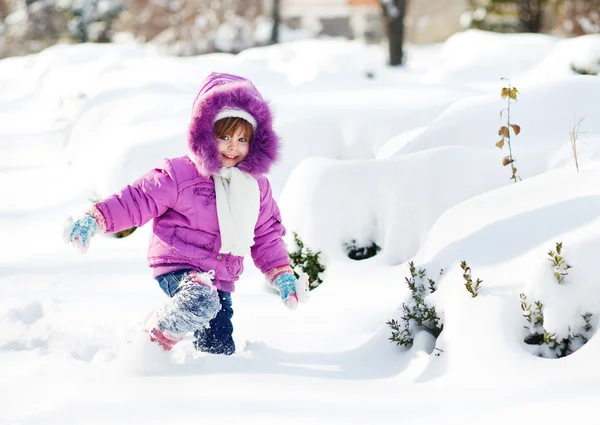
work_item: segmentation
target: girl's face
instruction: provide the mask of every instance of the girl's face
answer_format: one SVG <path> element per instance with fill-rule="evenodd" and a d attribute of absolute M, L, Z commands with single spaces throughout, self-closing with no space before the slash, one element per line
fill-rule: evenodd
<path fill-rule="evenodd" d="M 217 148 L 219 153 L 219 158 L 223 166 L 228 168 L 233 167 L 240 163 L 247 155 L 249 151 L 249 145 L 250 141 L 247 137 L 247 133 L 242 126 L 238 126 L 229 134 L 224 134 L 218 137 L 217 138 L 218 144 Z"/>

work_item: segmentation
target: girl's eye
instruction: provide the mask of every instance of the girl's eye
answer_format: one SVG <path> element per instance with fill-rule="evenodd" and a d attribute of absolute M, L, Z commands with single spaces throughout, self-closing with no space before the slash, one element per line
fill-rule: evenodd
<path fill-rule="evenodd" d="M 225 135 L 226 136 L 222 136 L 221 139 L 227 141 L 229 140 L 229 136 Z"/>
<path fill-rule="evenodd" d="M 247 142 L 247 139 L 245 138 L 241 138 L 240 137 L 239 142 L 243 143 Z"/>

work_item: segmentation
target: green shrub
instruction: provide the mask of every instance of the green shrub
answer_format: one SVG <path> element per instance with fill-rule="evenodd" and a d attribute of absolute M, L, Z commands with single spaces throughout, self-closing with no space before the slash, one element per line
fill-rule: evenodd
<path fill-rule="evenodd" d="M 570 326 L 568 328 L 568 335 L 564 336 L 559 336 L 554 333 L 549 333 L 544 327 L 544 304 L 539 301 L 535 301 L 529 304 L 526 294 L 522 293 L 520 295 L 522 313 L 529 324 L 525 328 L 529 330 L 529 334 L 525 337 L 524 342 L 529 345 L 541 347 L 538 353 L 541 357 L 554 358 L 559 358 L 564 357 L 574 352 L 586 343 L 591 336 L 592 324 L 591 326 L 592 313 L 586 313 L 581 315 L 583 322 L 580 326 L 582 330 L 578 333 L 573 332 Z M 573 268 L 564 260 L 562 254 L 562 241 L 555 245 L 557 249 L 548 251 L 549 260 L 552 264 L 553 274 L 559 284 L 564 284 L 564 278 L 568 275 L 567 269 Z"/>
<path fill-rule="evenodd" d="M 413 344 L 415 331 L 424 330 L 437 338 L 443 329 L 443 324 L 435 308 L 426 301 L 426 297 L 436 291 L 436 282 L 432 279 L 427 277 L 425 269 L 416 269 L 413 262 L 409 262 L 410 272 L 410 278 L 406 277 L 405 278 L 411 292 L 407 302 L 403 303 L 402 308 L 403 314 L 400 322 L 393 319 L 385 322 L 392 330 L 392 334 L 389 340 L 394 342 L 398 345 L 409 347 Z"/>
<path fill-rule="evenodd" d="M 325 270 L 325 266 L 320 261 L 319 257 L 321 253 L 320 251 L 315 253 L 301 241 L 297 233 L 293 233 L 295 243 L 297 247 L 296 251 L 288 252 L 290 260 L 290 264 L 297 278 L 299 278 L 300 273 L 307 273 L 309 284 L 309 289 L 311 290 L 319 286 L 323 282 L 321 275 Z"/>
<path fill-rule="evenodd" d="M 472 296 L 473 298 L 477 297 L 480 286 L 483 280 L 477 279 L 474 283 L 471 276 L 471 268 L 467 265 L 466 261 L 461 261 L 461 267 L 463 271 L 463 277 L 465 281 L 465 286 L 467 290 Z"/>
<path fill-rule="evenodd" d="M 562 255 L 562 242 L 558 242 L 560 243 L 556 243 L 556 251 L 553 250 L 549 250 L 548 255 L 550 257 L 549 260 L 552 264 L 554 270 L 553 275 L 557 280 L 559 284 L 563 283 L 564 279 L 568 274 L 568 270 L 573 267 L 571 265 L 567 264 Z"/>

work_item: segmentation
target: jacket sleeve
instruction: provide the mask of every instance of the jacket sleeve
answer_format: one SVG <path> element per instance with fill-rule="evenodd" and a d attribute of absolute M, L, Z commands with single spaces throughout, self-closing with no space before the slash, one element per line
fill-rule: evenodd
<path fill-rule="evenodd" d="M 106 221 L 106 232 L 116 232 L 136 226 L 140 227 L 152 219 L 161 215 L 174 206 L 178 195 L 178 190 L 176 178 L 171 162 L 166 158 L 158 164 L 156 168 L 150 171 L 138 179 L 132 184 L 125 187 L 119 192 L 110 196 L 102 201 L 97 203 L 96 207 L 102 212 Z"/>
<path fill-rule="evenodd" d="M 266 188 L 261 191 L 260 211 L 255 230 L 254 244 L 251 249 L 251 255 L 256 266 L 265 274 L 270 270 L 276 267 L 285 266 L 289 266 L 290 263 L 285 244 L 281 238 L 287 233 L 281 222 L 281 217 L 279 209 L 272 195 L 271 187 L 268 181 L 265 177 L 263 182 L 258 182 Z"/>

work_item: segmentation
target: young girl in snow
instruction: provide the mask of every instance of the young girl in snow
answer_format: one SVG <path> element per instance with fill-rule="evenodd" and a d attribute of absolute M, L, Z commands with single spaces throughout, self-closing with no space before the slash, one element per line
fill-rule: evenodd
<path fill-rule="evenodd" d="M 265 100 L 249 80 L 234 75 L 214 73 L 206 78 L 195 100 L 187 138 L 189 152 L 187 156 L 162 160 L 155 168 L 119 192 L 97 203 L 82 217 L 75 221 L 68 220 L 65 232 L 66 239 L 82 252 L 87 251 L 91 239 L 97 232 L 116 232 L 154 220 L 147 256 L 155 278 L 170 300 L 150 317 L 145 326 L 150 339 L 168 351 L 189 332 L 194 332 L 196 349 L 206 352 L 229 355 L 234 353 L 231 294 L 243 270 L 243 257 L 249 254 L 272 286 L 278 290 L 285 305 L 294 310 L 298 302 L 296 282 L 282 238 L 285 233 L 278 208 L 272 196 L 270 185 L 265 175 L 277 158 L 279 149 L 278 137 L 273 130 L 271 112 Z"/>

